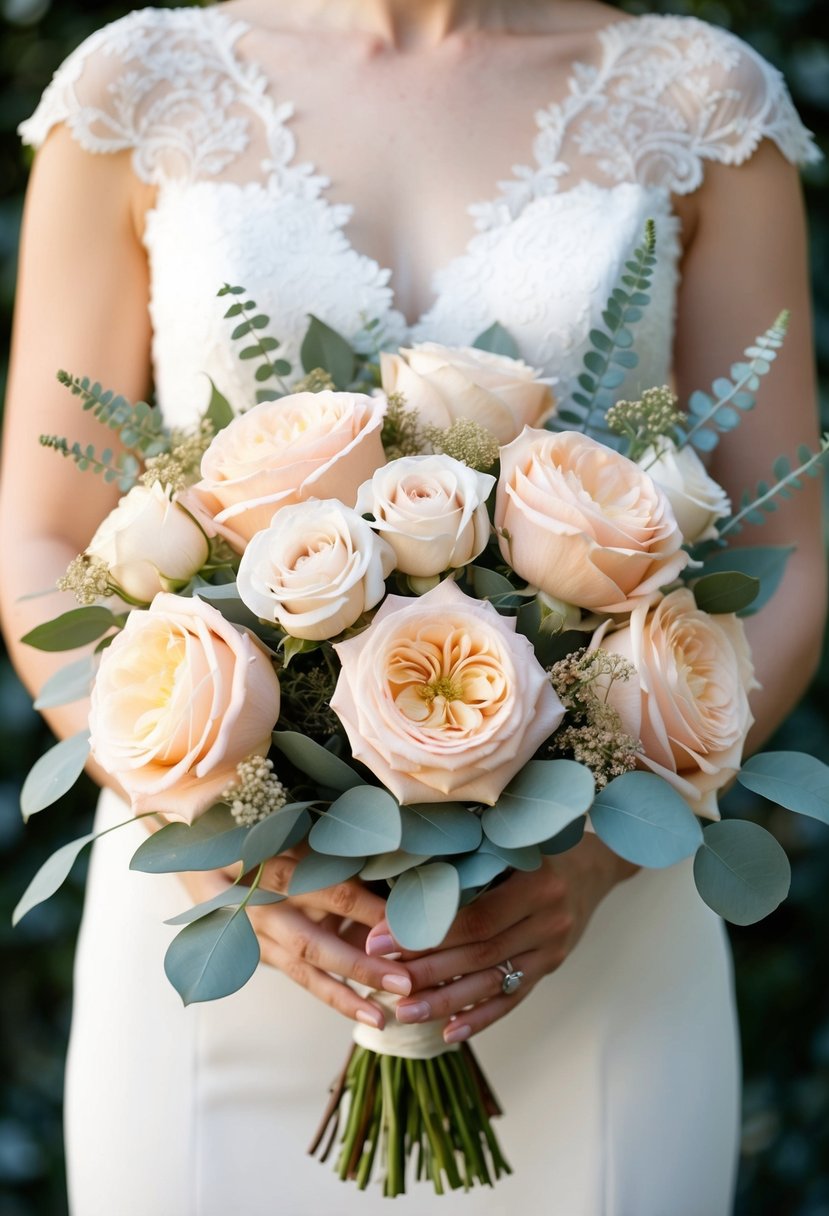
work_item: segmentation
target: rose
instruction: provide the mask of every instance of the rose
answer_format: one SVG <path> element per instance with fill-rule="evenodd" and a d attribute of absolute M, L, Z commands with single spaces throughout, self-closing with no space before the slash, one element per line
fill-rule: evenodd
<path fill-rule="evenodd" d="M 361 514 L 371 514 L 375 521 L 372 526 L 384 536 L 395 552 L 397 569 L 409 575 L 420 577 L 434 576 L 451 567 L 460 567 L 474 560 L 486 545 L 491 530 L 485 503 L 495 483 L 495 477 L 475 471 L 447 455 L 425 455 L 398 459 L 379 470 L 360 489 L 355 510 Z"/>
<path fill-rule="evenodd" d="M 206 513 L 220 533 L 240 552 L 255 533 L 267 527 L 277 509 L 311 498 L 336 498 L 353 507 L 359 485 L 386 461 L 381 442 L 381 427 L 386 405 L 384 397 L 328 391 L 300 393 L 262 404 L 237 417 L 216 435 L 202 458 L 202 480 L 187 494 L 186 503 Z"/>
<path fill-rule="evenodd" d="M 501 617 L 491 605 L 464 595 L 450 579 L 418 599 L 388 596 L 369 627 L 355 638 L 334 645 L 343 666 L 330 705 L 345 726 L 354 757 L 364 763 L 403 803 L 439 802 L 462 798 L 493 805 L 506 784 L 560 724 L 564 711 L 527 638 L 515 633 L 515 618 Z"/>
<path fill-rule="evenodd" d="M 204 532 L 190 514 L 172 498 L 172 494 L 156 482 L 150 488 L 135 485 L 99 526 L 85 552 L 107 563 L 112 583 L 130 599 L 148 604 L 159 591 L 176 589 L 186 584 L 204 565 L 209 555 L 209 544 Z"/>
<path fill-rule="evenodd" d="M 484 426 L 502 443 L 507 443 L 520 433 L 524 425 L 540 422 L 553 406 L 553 398 L 549 386 L 539 380 L 540 373 L 520 360 L 494 354 L 470 347 L 450 348 L 434 343 L 421 343 L 395 354 L 381 353 L 381 373 L 383 389 L 388 394 L 395 392 L 403 395 L 408 406 L 416 410 L 423 424 L 447 430 L 457 419 L 472 419 Z"/>
<path fill-rule="evenodd" d="M 721 486 L 709 476 L 698 454 L 689 445 L 679 450 L 670 439 L 661 438 L 657 449 L 650 447 L 637 462 L 652 478 L 668 498 L 685 541 L 690 544 L 718 537 L 716 521 L 730 514 L 730 500 Z"/>
<path fill-rule="evenodd" d="M 495 521 L 502 553 L 516 573 L 551 596 L 591 611 L 626 613 L 673 580 L 690 559 L 681 548 L 682 537 L 667 498 L 650 477 L 633 462 L 595 440 L 573 431 L 557 434 L 526 428 L 520 437 L 501 451 L 501 470 L 496 498 Z"/>
<path fill-rule="evenodd" d="M 260 618 L 276 622 L 293 637 L 315 640 L 329 639 L 355 623 L 363 613 L 377 604 L 385 594 L 385 579 L 394 568 L 394 552 L 355 511 L 334 500 L 312 500 L 276 513 L 269 528 L 254 535 L 243 554 L 236 582 L 241 600 Z"/>
<path fill-rule="evenodd" d="M 250 635 L 237 629 L 203 600 L 161 593 L 147 611 L 132 611 L 124 628 L 104 652 L 92 692 L 90 722 L 92 754 L 106 772 L 116 777 L 126 792 L 135 813 L 158 811 L 189 822 L 221 798 L 223 791 L 234 780 L 237 763 L 251 755 L 266 755 L 280 704 L 279 684 L 269 656 Z"/>
<path fill-rule="evenodd" d="M 643 604 L 634 609 L 627 627 L 598 638 L 603 649 L 623 656 L 635 665 L 639 679 L 611 684 L 607 701 L 619 712 L 624 730 L 643 743 L 642 764 L 662 776 L 680 791 L 697 814 L 719 818 L 715 795 L 739 769 L 745 740 L 753 721 L 747 693 L 758 687 L 742 622 L 733 615 L 711 615 L 697 608 L 691 591 L 683 588 L 670 593 L 651 611 Z"/>

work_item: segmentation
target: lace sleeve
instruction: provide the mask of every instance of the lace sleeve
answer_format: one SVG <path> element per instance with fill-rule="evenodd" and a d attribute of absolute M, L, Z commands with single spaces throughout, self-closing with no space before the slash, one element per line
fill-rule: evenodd
<path fill-rule="evenodd" d="M 109 153 L 132 149 L 135 172 L 144 181 L 156 183 L 165 178 L 215 176 L 246 149 L 249 142 L 250 115 L 238 104 L 239 70 L 232 56 L 233 41 L 246 28 L 232 23 L 212 9 L 145 9 L 133 12 L 92 34 L 60 65 L 33 115 L 18 127 L 23 142 L 38 149 L 55 126 L 64 122 L 82 147 L 93 153 Z"/>

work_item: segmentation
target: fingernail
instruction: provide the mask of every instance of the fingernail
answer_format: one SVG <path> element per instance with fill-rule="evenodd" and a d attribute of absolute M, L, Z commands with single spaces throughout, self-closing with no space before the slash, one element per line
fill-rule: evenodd
<path fill-rule="evenodd" d="M 465 1041 L 471 1034 L 471 1027 L 466 1023 L 461 1025 L 450 1025 L 443 1034 L 444 1041 L 448 1044 Z"/>
<path fill-rule="evenodd" d="M 424 1022 L 430 1019 L 432 1011 L 430 1005 L 425 1002 L 417 1002 L 404 1005 L 398 1005 L 396 1012 L 398 1020 L 403 1023 L 417 1023 Z"/>
<path fill-rule="evenodd" d="M 398 949 L 394 939 L 389 935 L 381 934 L 369 938 L 366 945 L 366 950 L 369 955 L 383 955 Z"/>
<path fill-rule="evenodd" d="M 361 1022 L 377 1029 L 383 1029 L 383 1015 L 379 1012 L 370 1012 L 363 1009 L 358 1009 L 355 1015 L 356 1019 Z"/>
<path fill-rule="evenodd" d="M 406 976 L 394 974 L 383 975 L 382 984 L 383 989 L 387 992 L 406 997 L 411 993 L 412 987 L 411 980 Z"/>

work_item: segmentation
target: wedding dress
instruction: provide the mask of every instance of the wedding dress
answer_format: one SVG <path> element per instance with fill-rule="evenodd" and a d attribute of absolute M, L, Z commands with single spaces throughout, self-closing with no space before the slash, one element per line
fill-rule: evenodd
<path fill-rule="evenodd" d="M 378 319 L 386 345 L 427 340 L 466 345 L 497 319 L 517 338 L 525 360 L 557 378 L 564 395 L 579 373 L 586 338 L 648 217 L 657 223 L 659 259 L 651 307 L 638 329 L 639 363 L 622 391 L 626 397 L 669 378 L 680 229 L 670 198 L 697 190 L 707 160 L 738 166 L 767 137 L 793 162 L 806 163 L 818 155 L 777 71 L 733 35 L 690 18 L 651 16 L 619 21 L 597 34 L 595 63 L 574 66 L 567 87 L 537 117 L 534 161 L 494 188 L 492 201 L 469 208 L 477 228 L 464 251 L 435 275 L 433 305 L 410 327 L 396 308 L 390 273 L 348 243 L 349 208 L 329 202 L 326 177 L 296 159 L 291 104 L 257 64 L 255 30 L 216 9 L 140 10 L 91 36 L 62 66 L 21 135 L 37 148 L 56 124 L 65 122 L 84 148 L 97 154 L 131 149 L 137 177 L 158 187 L 144 237 L 151 267 L 154 370 L 158 401 L 171 424 L 189 424 L 205 405 L 206 373 L 236 402 L 252 399 L 253 378 L 232 352 L 217 288 L 226 280 L 244 285 L 270 317 L 294 364 L 310 310 L 362 347 L 373 340 L 365 323 Z M 263 966 L 240 994 L 184 1010 L 161 965 L 172 930 L 161 922 L 189 905 L 177 877 L 129 873 L 128 861 L 144 830 L 133 825 L 102 840 L 94 850 L 77 960 L 75 1010 L 67 1080 L 67 1143 L 72 1216 L 285 1216 L 386 1212 L 379 1190 L 361 1194 L 304 1153 L 350 1039 L 347 1023 L 277 972 Z M 738 1129 L 739 1068 L 731 964 L 723 927 L 695 893 L 689 864 L 626 880 L 599 906 L 574 954 L 511 1014 L 475 1042 L 507 1113 L 498 1130 L 516 1173 L 495 1188 L 439 1199 L 423 1184 L 394 1205 L 405 1212 L 579 1216 L 724 1216 L 730 1210 Z M 129 818 L 123 803 L 106 793 L 99 806 L 98 828 Z"/>

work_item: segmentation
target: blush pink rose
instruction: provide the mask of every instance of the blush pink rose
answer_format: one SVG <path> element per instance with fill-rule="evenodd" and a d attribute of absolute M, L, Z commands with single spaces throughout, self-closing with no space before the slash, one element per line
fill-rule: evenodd
<path fill-rule="evenodd" d="M 211 521 L 214 528 L 240 553 L 255 533 L 268 527 L 279 508 L 312 498 L 335 498 L 353 507 L 359 486 L 386 462 L 380 434 L 387 403 L 384 397 L 352 393 L 326 391 L 299 393 L 259 405 L 237 417 L 216 435 L 202 458 L 200 483 L 178 496 L 185 506 Z"/>
<path fill-rule="evenodd" d="M 613 682 L 607 698 L 620 714 L 625 731 L 643 743 L 642 765 L 665 778 L 685 797 L 696 814 L 719 819 L 716 795 L 739 770 L 746 737 L 754 720 L 747 695 L 758 686 L 742 622 L 733 615 L 711 615 L 697 608 L 691 591 L 684 588 L 670 593 L 650 612 L 645 604 L 635 608 L 626 627 L 595 640 L 603 649 L 623 656 L 635 666 L 639 680 Z"/>
<path fill-rule="evenodd" d="M 556 599 L 596 612 L 624 613 L 655 596 L 659 589 L 673 581 L 689 560 L 670 503 L 653 479 L 633 462 L 604 445 L 577 432 L 552 433 L 528 428 L 501 452 L 501 470 L 497 492 L 495 518 L 502 554 L 519 576 Z"/>
<path fill-rule="evenodd" d="M 279 712 L 280 688 L 271 660 L 253 637 L 235 628 L 218 611 L 201 600 L 160 593 L 147 611 L 131 612 L 125 627 L 103 654 L 92 692 L 90 723 L 92 754 L 103 769 L 117 778 L 128 795 L 135 814 L 154 811 L 189 822 L 219 800 L 236 775 L 236 765 L 251 754 L 266 755 Z"/>
<path fill-rule="evenodd" d="M 468 597 L 449 579 L 418 599 L 388 596 L 369 627 L 357 637 L 334 645 L 343 667 L 330 705 L 344 725 L 354 756 L 365 764 L 402 803 L 423 803 L 465 799 L 492 805 L 510 780 L 560 724 L 564 711 L 527 638 L 515 633 L 515 618 L 501 617 L 491 605 Z"/>

